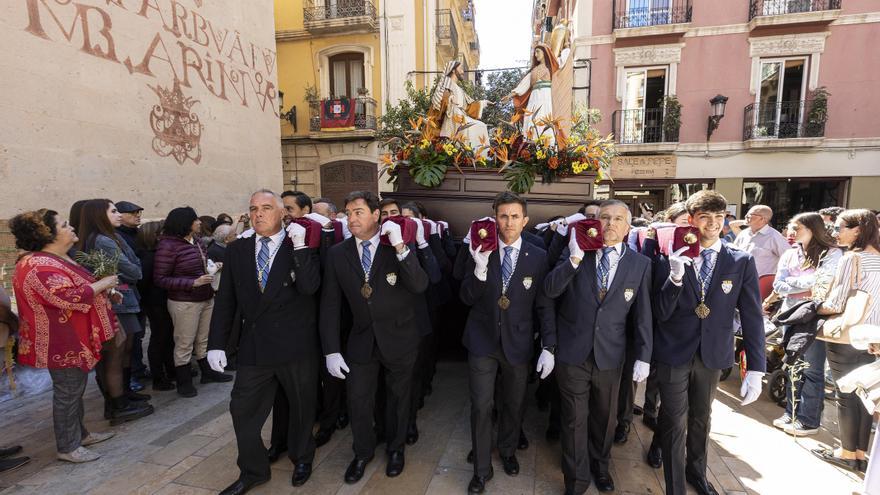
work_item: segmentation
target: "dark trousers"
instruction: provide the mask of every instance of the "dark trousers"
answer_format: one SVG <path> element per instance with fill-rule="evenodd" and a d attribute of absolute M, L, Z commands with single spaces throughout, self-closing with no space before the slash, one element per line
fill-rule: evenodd
<path fill-rule="evenodd" d="M 619 389 L 617 409 L 617 425 L 624 424 L 631 425 L 633 417 L 633 410 L 636 388 L 637 384 L 633 380 L 633 369 L 636 357 L 632 343 L 628 342 L 625 361 L 621 373 L 621 377 Z"/>
<path fill-rule="evenodd" d="M 786 414 L 800 421 L 805 428 L 816 428 L 820 426 L 824 405 L 825 394 L 824 387 L 826 352 L 825 341 L 815 340 L 806 350 L 803 356 L 804 361 L 808 364 L 808 368 L 802 371 L 800 379 L 795 388 L 795 394 L 797 401 L 797 408 L 793 408 L 791 384 L 790 380 L 786 380 Z"/>
<path fill-rule="evenodd" d="M 141 330 L 133 335 L 134 340 L 130 360 L 130 366 L 133 373 L 137 374 L 146 371 L 147 367 L 143 361 L 143 338 L 145 337 L 146 321 L 146 315 L 143 309 L 137 315 Z"/>
<path fill-rule="evenodd" d="M 270 446 L 274 447 L 277 449 L 282 449 L 287 446 L 287 441 L 289 433 L 290 409 L 289 401 L 283 387 L 276 387 L 272 408 L 272 424 L 270 440 Z M 316 387 L 316 393 L 318 393 L 317 385 Z M 316 396 L 316 404 L 318 403 Z"/>
<path fill-rule="evenodd" d="M 508 362 L 500 350 L 483 357 L 469 354 L 469 382 L 471 406 L 471 422 L 472 444 L 474 456 L 474 473 L 478 476 L 488 476 L 491 468 L 492 434 L 492 416 L 493 404 L 498 410 L 498 425 L 497 446 L 501 456 L 508 457 L 515 455 L 521 425 L 529 368 L 528 362 L 516 366 Z M 500 370 L 500 392 L 496 404 L 496 377 Z"/>
<path fill-rule="evenodd" d="M 173 354 L 173 322 L 167 308 L 168 303 L 164 302 L 160 305 L 145 305 L 144 310 L 148 320 L 151 333 L 147 351 L 149 366 L 154 378 L 170 378 L 175 376 Z"/>
<path fill-rule="evenodd" d="M 81 446 L 81 440 L 90 434 L 84 424 L 84 413 L 83 396 L 88 380 L 88 373 L 78 368 L 48 369 L 53 385 L 53 422 L 57 451 L 61 453 L 70 453 Z"/>
<path fill-rule="evenodd" d="M 349 362 L 350 372 L 345 380 L 353 439 L 353 448 L 356 458 L 369 459 L 374 455 L 376 440 L 374 428 L 374 413 L 380 370 L 384 370 L 384 380 L 386 387 L 384 424 L 387 452 L 404 452 L 410 404 L 411 382 L 417 353 L 411 353 L 396 361 L 386 359 L 375 345 L 372 357 L 368 362 Z"/>
<path fill-rule="evenodd" d="M 721 370 L 707 368 L 702 361 L 698 351 L 689 365 L 681 367 L 673 367 L 657 362 L 658 377 L 662 406 L 660 410 L 659 425 L 663 464 L 667 495 L 684 495 L 686 491 L 686 472 L 697 478 L 705 478 L 709 434 L 711 426 L 711 411 Z"/>
<path fill-rule="evenodd" d="M 413 424 L 416 422 L 419 404 L 424 398 L 427 386 L 430 382 L 431 355 L 434 339 L 433 333 L 421 337 L 414 370 L 411 391 L 411 396 L 409 416 L 409 423 Z"/>
<path fill-rule="evenodd" d="M 659 383 L 657 378 L 656 363 L 652 363 L 646 383 L 644 396 L 643 413 L 645 417 L 659 418 L 660 400 Z"/>
<path fill-rule="evenodd" d="M 238 448 L 238 463 L 242 479 L 249 481 L 265 480 L 270 478 L 270 467 L 266 449 L 261 438 L 261 430 L 273 405 L 276 388 L 283 387 L 290 403 L 287 444 L 289 457 L 293 463 L 311 463 L 314 457 L 315 447 L 312 431 L 316 401 L 316 372 L 315 358 L 298 359 L 295 363 L 272 366 L 239 365 L 231 395 L 230 409 Z"/>
<path fill-rule="evenodd" d="M 346 410 L 346 387 L 345 380 L 338 379 L 329 374 L 325 366 L 321 366 L 320 374 L 321 386 L 321 410 L 318 418 L 319 428 L 322 430 L 332 430 L 336 428 L 336 423 L 342 412 Z"/>
<path fill-rule="evenodd" d="M 555 370 L 560 391 L 561 405 L 561 440 L 563 452 L 563 471 L 566 489 L 576 494 L 583 494 L 588 489 L 592 479 L 591 472 L 600 473 L 608 473 L 615 418 L 622 369 L 599 370 L 592 352 L 585 362 L 575 365 L 558 362 Z"/>
<path fill-rule="evenodd" d="M 838 413 L 841 447 L 845 450 L 852 451 L 859 450 L 867 452 L 870 448 L 869 439 L 872 420 L 872 416 L 863 405 L 860 398 L 854 393 L 841 393 L 838 388 Z M 859 367 L 874 362 L 875 358 L 866 351 L 858 350 L 847 344 L 827 343 L 827 357 L 835 383 L 844 376 Z"/>

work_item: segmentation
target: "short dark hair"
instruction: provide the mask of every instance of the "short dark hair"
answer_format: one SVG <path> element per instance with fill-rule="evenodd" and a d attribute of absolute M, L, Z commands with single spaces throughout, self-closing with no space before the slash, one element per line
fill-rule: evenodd
<path fill-rule="evenodd" d="M 527 202 L 525 199 L 514 193 L 509 191 L 503 191 L 497 195 L 494 199 L 492 207 L 497 214 L 498 208 L 502 205 L 516 203 L 522 207 L 524 216 L 527 215 Z"/>
<path fill-rule="evenodd" d="M 16 247 L 26 251 L 38 251 L 54 241 L 57 235 L 56 216 L 59 214 L 55 211 L 47 209 L 42 209 L 18 214 L 9 221 L 9 228 L 15 239 Z"/>
<path fill-rule="evenodd" d="M 325 203 L 328 205 L 328 209 L 332 211 L 333 213 L 337 213 L 338 209 L 335 203 L 332 202 L 329 198 L 323 197 L 318 197 L 320 198 L 315 198 L 313 201 L 314 204 L 321 203 Z"/>
<path fill-rule="evenodd" d="M 199 216 L 199 220 L 201 221 L 201 231 L 200 235 L 203 237 L 209 237 L 212 235 L 216 222 L 216 218 L 208 215 Z"/>
<path fill-rule="evenodd" d="M 158 221 L 151 221 L 141 225 L 137 232 L 136 243 L 139 248 L 149 251 L 155 250 L 158 243 L 158 239 L 162 232 L 164 223 L 163 219 Z"/>
<path fill-rule="evenodd" d="M 164 222 L 163 233 L 167 235 L 183 238 L 191 234 L 192 230 L 192 223 L 199 219 L 198 215 L 192 207 L 186 206 L 172 209 L 168 214 Z"/>
<path fill-rule="evenodd" d="M 598 200 L 588 200 L 583 203 L 583 205 L 578 209 L 578 213 L 585 214 L 585 211 L 587 207 L 594 206 L 599 206 L 602 202 Z"/>
<path fill-rule="evenodd" d="M 371 212 L 379 210 L 379 200 L 376 194 L 370 191 L 365 191 L 352 191 L 346 196 L 344 201 L 347 209 L 348 204 L 357 200 L 363 200 L 367 205 L 370 211 Z"/>
<path fill-rule="evenodd" d="M 843 207 L 833 206 L 825 208 L 818 210 L 818 214 L 830 217 L 832 222 L 836 221 L 838 216 L 845 210 Z"/>
<path fill-rule="evenodd" d="M 379 208 L 381 209 L 385 207 L 386 206 L 393 204 L 397 206 L 399 210 L 400 209 L 400 205 L 395 199 L 391 198 L 383 198 L 379 203 Z"/>
<path fill-rule="evenodd" d="M 407 209 L 410 210 L 419 217 L 423 217 L 424 215 L 419 207 L 418 203 L 414 202 L 415 201 L 412 201 L 399 205 L 401 210 Z"/>
<path fill-rule="evenodd" d="M 685 203 L 688 213 L 692 216 L 701 211 L 708 212 L 726 212 L 727 206 L 727 202 L 723 195 L 713 190 L 701 190 L 690 196 Z"/>
<path fill-rule="evenodd" d="M 634 217 L 631 221 L 631 225 L 634 227 L 647 227 L 651 224 L 650 223 L 647 219 L 639 217 Z"/>
<path fill-rule="evenodd" d="M 309 207 L 309 210 L 312 210 L 312 199 L 306 194 L 304 192 L 287 190 L 282 193 L 281 196 L 282 199 L 286 197 L 293 197 L 297 205 L 301 208 Z"/>

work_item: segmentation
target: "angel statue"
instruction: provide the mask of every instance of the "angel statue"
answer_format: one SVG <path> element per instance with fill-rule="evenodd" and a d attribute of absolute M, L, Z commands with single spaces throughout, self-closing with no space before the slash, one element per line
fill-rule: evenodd
<path fill-rule="evenodd" d="M 555 74 L 565 62 L 570 52 L 569 44 L 566 40 L 566 45 L 562 50 L 558 59 L 546 43 L 538 43 L 533 50 L 531 68 L 516 87 L 506 96 L 502 98 L 502 102 L 512 100 L 516 114 L 521 114 L 523 124 L 522 131 L 523 135 L 536 139 L 543 134 L 549 135 L 551 145 L 556 143 L 556 136 L 552 129 L 544 134 L 546 120 L 552 119 L 553 112 L 552 103 L 552 80 Z"/>
<path fill-rule="evenodd" d="M 475 100 L 467 95 L 458 83 L 463 77 L 460 61 L 453 60 L 447 63 L 443 77 L 438 83 L 431 96 L 431 107 L 428 112 L 428 117 L 433 120 L 439 129 L 439 137 L 454 137 L 460 128 L 464 143 L 476 148 L 488 141 L 488 132 L 486 124 L 479 120 L 487 100 Z M 426 134 L 432 133 L 437 131 L 429 130 Z M 429 139 L 434 136 L 426 135 Z"/>

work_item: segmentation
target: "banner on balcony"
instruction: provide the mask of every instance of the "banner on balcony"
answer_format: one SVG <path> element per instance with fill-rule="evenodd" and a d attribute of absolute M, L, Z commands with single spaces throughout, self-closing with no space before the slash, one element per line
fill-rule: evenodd
<path fill-rule="evenodd" d="M 350 99 L 329 99 L 322 102 L 321 106 L 320 123 L 321 131 L 349 131 L 355 129 L 355 102 Z"/>

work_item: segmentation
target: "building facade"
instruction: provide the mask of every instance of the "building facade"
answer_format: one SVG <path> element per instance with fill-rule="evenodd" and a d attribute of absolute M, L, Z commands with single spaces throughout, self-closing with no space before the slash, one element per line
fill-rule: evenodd
<path fill-rule="evenodd" d="M 868 0 L 595 0 L 536 2 L 536 11 L 552 17 L 569 7 L 575 63 L 589 64 L 586 80 L 576 81 L 572 100 L 602 111 L 601 132 L 614 133 L 621 156 L 612 167 L 613 183 L 597 187 L 599 197 L 615 197 L 630 202 L 635 213 L 644 202 L 659 210 L 701 188 L 712 187 L 725 195 L 740 217 L 751 204 L 766 203 L 777 211 L 776 220 L 783 221 L 795 213 L 833 205 L 880 208 L 876 192 L 880 187 L 880 99 L 873 93 L 880 84 L 880 66 L 871 40 L 880 36 L 880 5 Z"/>
<path fill-rule="evenodd" d="M 279 85 L 282 94 L 281 148 L 285 188 L 298 189 L 312 196 L 327 196 L 340 206 L 346 192 L 361 189 L 377 191 L 390 188 L 383 179 L 378 179 L 379 142 L 375 139 L 378 119 L 387 103 L 393 105 L 406 96 L 406 81 L 419 88 L 431 85 L 448 60 L 459 59 L 466 68 L 476 68 L 479 62 L 479 47 L 474 26 L 474 8 L 468 0 L 431 0 L 400 2 L 380 0 L 275 0 Z"/>

